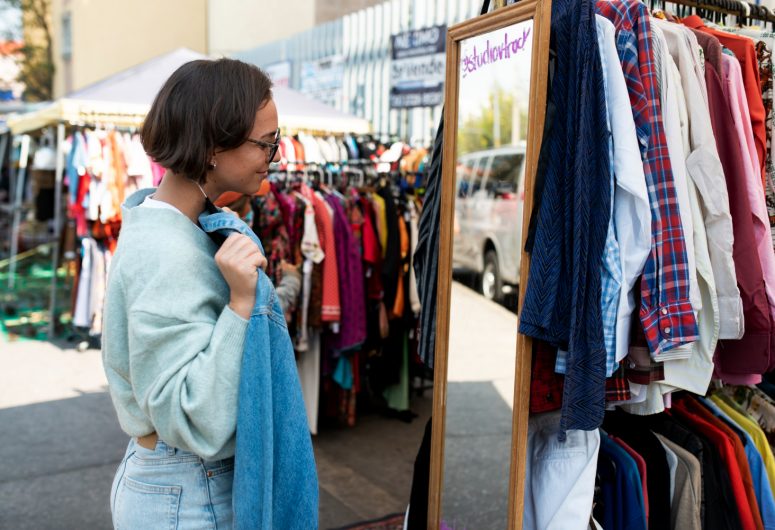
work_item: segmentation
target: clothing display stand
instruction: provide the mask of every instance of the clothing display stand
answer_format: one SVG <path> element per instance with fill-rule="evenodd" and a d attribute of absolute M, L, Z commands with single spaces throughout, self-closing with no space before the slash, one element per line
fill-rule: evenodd
<path fill-rule="evenodd" d="M 13 164 L 11 177 L 12 187 L 12 223 L 10 245 L 9 270 L 8 286 L 9 292 L 14 290 L 15 284 L 15 274 L 17 262 L 18 246 L 18 241 L 20 228 L 22 205 L 27 172 L 27 168 L 30 151 L 30 145 L 31 139 L 29 135 L 25 134 L 18 138 L 20 145 L 20 155 L 18 171 L 13 170 Z"/>
<path fill-rule="evenodd" d="M 54 213 L 54 223 L 52 261 L 52 276 L 49 297 L 49 308 L 50 312 L 48 332 L 53 339 L 57 320 L 56 309 L 58 281 L 56 271 L 58 263 L 63 220 L 61 215 L 63 204 L 62 188 L 65 157 L 63 149 L 67 127 L 77 127 L 92 126 L 136 129 L 142 122 L 145 114 L 125 113 L 119 111 L 103 113 L 87 110 L 76 116 L 70 116 L 66 119 L 55 116 L 51 120 L 40 122 L 35 120 L 25 121 L 22 116 L 18 123 L 11 123 L 11 130 L 14 134 L 13 142 L 21 145 L 18 171 L 11 165 L 12 210 L 13 216 L 10 246 L 8 287 L 10 292 L 14 289 L 22 206 L 31 146 L 31 134 L 53 125 L 57 126 L 56 143 L 56 161 Z"/>

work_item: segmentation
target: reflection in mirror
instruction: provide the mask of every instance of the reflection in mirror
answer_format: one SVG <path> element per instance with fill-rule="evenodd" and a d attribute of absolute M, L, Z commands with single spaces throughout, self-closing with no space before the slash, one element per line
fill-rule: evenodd
<path fill-rule="evenodd" d="M 507 525 L 510 457 L 517 332 L 517 299 L 520 266 L 528 104 L 529 100 L 533 21 L 529 20 L 461 41 L 460 46 L 456 186 L 453 233 L 453 279 L 451 298 L 444 450 L 444 475 L 441 506 L 442 529 L 504 529 Z"/>

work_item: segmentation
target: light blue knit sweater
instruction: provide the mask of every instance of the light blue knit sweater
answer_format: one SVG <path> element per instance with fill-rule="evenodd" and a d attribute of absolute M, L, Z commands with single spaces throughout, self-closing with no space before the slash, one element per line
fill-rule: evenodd
<path fill-rule="evenodd" d="M 122 429 L 132 437 L 143 436 L 154 431 L 169 445 L 193 452 L 207 461 L 234 456 L 238 389 L 243 348 L 248 322 L 237 315 L 228 307 L 229 289 L 214 261 L 216 246 L 207 235 L 186 217 L 167 209 L 136 208 L 155 189 L 139 191 L 128 198 L 122 210 L 123 221 L 117 250 L 111 263 L 104 312 L 102 357 L 110 392 Z"/>

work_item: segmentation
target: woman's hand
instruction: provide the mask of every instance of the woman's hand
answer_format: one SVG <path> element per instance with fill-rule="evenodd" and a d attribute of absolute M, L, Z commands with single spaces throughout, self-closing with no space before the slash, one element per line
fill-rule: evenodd
<path fill-rule="evenodd" d="M 294 265 L 282 259 L 280 266 L 282 272 L 282 276 L 291 275 L 298 277 L 296 278 L 301 278 L 301 274 L 299 269 L 300 267 Z"/>
<path fill-rule="evenodd" d="M 266 268 L 267 261 L 260 251 L 257 245 L 247 236 L 235 233 L 229 236 L 215 255 L 215 261 L 230 289 L 230 300 L 229 305 L 235 313 L 246 319 L 250 317 L 255 301 L 255 293 L 258 276 L 257 268 Z"/>

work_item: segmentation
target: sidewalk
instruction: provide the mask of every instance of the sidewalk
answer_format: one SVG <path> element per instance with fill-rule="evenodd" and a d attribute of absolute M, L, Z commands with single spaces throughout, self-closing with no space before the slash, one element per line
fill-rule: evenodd
<path fill-rule="evenodd" d="M 108 394 L 99 351 L 91 350 L 82 353 L 43 342 L 0 343 L 0 461 L 6 463 L 0 477 L 0 528 L 19 530 L 86 530 L 111 528 L 109 497 L 114 472 L 126 449 L 127 437 L 120 429 Z M 405 510 L 408 502 L 414 461 L 426 422 L 418 418 L 410 424 L 375 416 L 365 416 L 354 429 L 323 430 L 314 440 L 321 490 L 321 529 L 332 528 Z M 430 414 L 432 393 L 427 392 L 425 397 L 414 400 L 413 409 L 424 417 Z"/>

